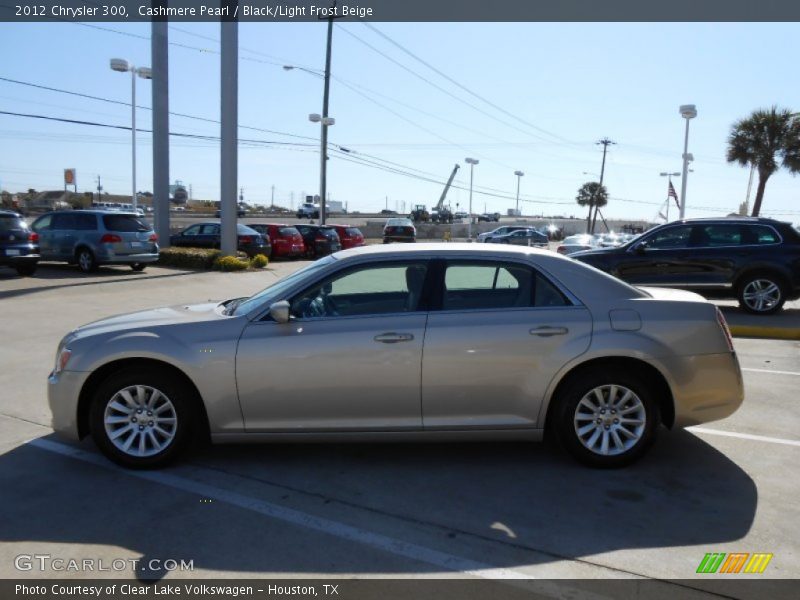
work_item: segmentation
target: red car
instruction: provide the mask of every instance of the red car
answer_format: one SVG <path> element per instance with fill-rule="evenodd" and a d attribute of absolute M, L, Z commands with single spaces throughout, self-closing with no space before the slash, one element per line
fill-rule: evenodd
<path fill-rule="evenodd" d="M 302 235 L 295 227 L 284 224 L 248 224 L 248 226 L 262 234 L 268 236 L 272 246 L 272 258 L 287 257 L 300 257 L 304 255 L 306 250 Z"/>
<path fill-rule="evenodd" d="M 340 239 L 342 250 L 355 247 L 364 246 L 365 242 L 364 236 L 358 228 L 348 225 L 330 224 L 326 224 L 330 227 L 335 229 Z"/>

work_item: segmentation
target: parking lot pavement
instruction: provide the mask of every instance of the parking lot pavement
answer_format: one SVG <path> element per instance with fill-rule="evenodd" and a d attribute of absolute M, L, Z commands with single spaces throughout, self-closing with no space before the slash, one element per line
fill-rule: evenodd
<path fill-rule="evenodd" d="M 792 340 L 800 340 L 800 300 L 787 301 L 782 310 L 774 314 L 768 315 L 756 315 L 750 314 L 741 309 L 736 301 L 715 301 L 721 307 L 734 336 Z"/>
<path fill-rule="evenodd" d="M 287 445 L 211 447 L 196 452 L 174 467 L 154 472 L 129 472 L 110 465 L 88 441 L 69 445 L 51 434 L 44 390 L 59 338 L 76 325 L 114 314 L 155 306 L 250 294 L 299 263 L 272 263 L 273 272 L 195 273 L 153 268 L 142 274 L 114 268 L 91 277 L 76 277 L 66 268 L 42 266 L 40 278 L 0 277 L 5 341 L 0 348 L 0 485 L 4 491 L 0 517 L 0 577 L 31 576 L 14 569 L 16 555 L 45 553 L 55 557 L 96 558 L 192 559 L 194 572 L 135 572 L 135 576 L 196 577 L 521 577 L 590 578 L 618 577 L 691 578 L 706 552 L 769 552 L 775 554 L 763 578 L 800 578 L 800 481 L 794 476 L 800 445 L 800 415 L 796 409 L 796 390 L 800 375 L 800 344 L 793 341 L 736 339 L 748 396 L 742 409 L 728 419 L 688 431 L 662 432 L 653 452 L 631 468 L 613 471 L 587 470 L 547 444 Z M 98 575 L 49 571 L 38 575 L 79 577 Z M 100 576 L 131 576 L 111 571 Z"/>

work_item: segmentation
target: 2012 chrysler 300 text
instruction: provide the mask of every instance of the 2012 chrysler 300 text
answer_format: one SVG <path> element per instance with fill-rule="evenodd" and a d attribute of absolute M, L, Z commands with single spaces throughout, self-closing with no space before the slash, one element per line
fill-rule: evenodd
<path fill-rule="evenodd" d="M 552 433 L 577 459 L 594 466 L 621 466 L 639 458 L 652 442 L 660 425 L 681 427 L 723 418 L 734 412 L 744 399 L 739 366 L 724 319 L 714 306 L 692 292 L 633 287 L 598 270 L 556 254 L 525 247 L 458 244 L 421 244 L 402 247 L 366 247 L 339 252 L 312 264 L 251 297 L 217 303 L 156 309 L 107 319 L 73 330 L 60 342 L 48 387 L 54 429 L 76 440 L 90 434 L 108 458 L 131 467 L 157 466 L 175 457 L 194 437 L 209 437 L 216 442 L 264 441 L 421 440 L 491 439 L 536 440 Z"/>

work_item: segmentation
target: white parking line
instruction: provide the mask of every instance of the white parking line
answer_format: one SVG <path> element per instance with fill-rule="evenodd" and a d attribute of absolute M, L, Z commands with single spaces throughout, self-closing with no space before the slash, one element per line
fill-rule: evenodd
<path fill-rule="evenodd" d="M 800 441 L 749 434 L 704 428 L 704 427 L 693 426 L 687 428 L 687 430 L 696 433 L 729 437 L 778 444 L 800 447 Z"/>
<path fill-rule="evenodd" d="M 167 486 L 206 498 L 211 498 L 218 501 L 292 524 L 378 549 L 404 558 L 426 563 L 445 570 L 459 572 L 471 576 L 494 580 L 519 579 L 534 579 L 529 575 L 514 570 L 499 568 L 396 539 L 339 522 L 319 517 L 241 494 L 160 471 L 139 471 L 123 470 L 99 455 L 87 452 L 74 447 L 44 439 L 35 439 L 28 442 L 29 445 L 134 477 Z"/>
<path fill-rule="evenodd" d="M 789 375 L 800 376 L 800 372 L 787 371 L 777 370 L 761 369 L 751 368 L 742 368 L 742 371 L 752 372 L 756 372 L 772 374 Z"/>

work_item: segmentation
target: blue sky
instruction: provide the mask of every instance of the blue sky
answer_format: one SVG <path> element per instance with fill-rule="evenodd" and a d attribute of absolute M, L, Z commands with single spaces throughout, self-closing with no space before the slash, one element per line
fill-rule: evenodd
<path fill-rule="evenodd" d="M 330 115 L 336 118 L 329 140 L 351 150 L 354 157 L 444 182 L 457 161 L 462 166 L 455 184 L 467 188 L 470 176 L 463 159 L 470 155 L 481 160 L 475 171 L 475 189 L 511 198 L 474 194 L 474 211 L 504 211 L 514 204 L 517 168 L 527 173 L 521 182 L 524 213 L 583 215 L 573 199 L 579 186 L 600 171 L 601 148 L 594 143 L 604 135 L 617 142 L 608 155 L 605 182 L 613 199 L 605 211 L 608 216 L 652 219 L 666 196 L 666 182 L 660 171 L 680 171 L 684 122 L 678 113 L 679 104 L 696 103 L 700 116 L 691 122 L 690 150 L 695 157 L 688 183 L 688 216 L 715 216 L 735 210 L 745 197 L 749 170 L 725 163 L 725 142 L 731 123 L 756 108 L 775 104 L 800 111 L 800 88 L 793 51 L 800 34 L 799 24 L 723 24 L 377 23 L 377 29 L 460 84 L 505 111 L 501 112 L 418 62 L 362 23 L 345 23 L 334 28 Z M 302 194 L 317 193 L 319 176 L 318 127 L 308 122 L 308 113 L 321 112 L 322 80 L 306 72 L 282 70 L 283 63 L 321 70 L 324 64 L 324 23 L 259 23 L 240 25 L 240 125 L 289 133 L 298 138 L 242 128 L 239 137 L 298 145 L 245 144 L 239 149 L 239 178 L 247 202 L 269 203 L 273 184 L 276 204 L 296 205 Z M 0 76 L 122 101 L 130 101 L 129 79 L 107 67 L 109 58 L 122 57 L 137 65 L 150 65 L 149 24 L 4 24 L 0 24 Z M 0 187 L 11 190 L 61 188 L 63 167 L 77 168 L 79 191 L 93 189 L 98 173 L 109 193 L 130 192 L 130 137 L 128 132 L 0 115 Z M 177 23 L 170 28 L 170 111 L 219 120 L 219 24 Z M 329 192 L 354 210 L 390 209 L 437 202 L 442 185 L 358 164 L 337 155 L 329 160 Z M 0 109 L 129 126 L 129 108 L 0 81 Z M 194 198 L 219 198 L 219 149 L 216 141 L 171 139 L 171 178 L 191 184 Z M 763 213 L 800 222 L 800 181 L 783 171 L 769 179 Z M 150 135 L 139 134 L 138 189 L 153 187 Z M 172 116 L 173 132 L 219 136 L 217 124 Z M 151 83 L 139 80 L 137 104 L 149 107 Z M 469 192 L 453 188 L 448 200 L 465 210 Z M 150 128 L 150 111 L 138 111 L 138 126 Z M 360 41 L 371 45 L 407 68 L 403 69 Z M 414 73 L 447 90 L 446 94 Z"/>

